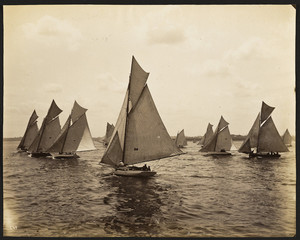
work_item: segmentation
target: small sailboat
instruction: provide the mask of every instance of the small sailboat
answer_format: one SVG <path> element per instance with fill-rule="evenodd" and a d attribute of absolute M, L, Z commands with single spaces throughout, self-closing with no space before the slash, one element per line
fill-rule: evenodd
<path fill-rule="evenodd" d="M 103 142 L 104 146 L 107 146 L 113 133 L 115 127 L 114 126 L 114 125 L 107 122 L 106 131 L 105 138 L 104 136 Z"/>
<path fill-rule="evenodd" d="M 184 129 L 182 130 L 178 133 L 177 134 L 175 141 L 176 146 L 180 148 L 184 148 L 182 147 L 187 146 L 187 141 L 184 133 Z"/>
<path fill-rule="evenodd" d="M 212 129 L 213 125 L 209 123 L 208 124 L 206 132 L 199 142 L 198 145 L 202 145 L 203 146 L 207 144 L 210 139 L 213 135 L 213 127 Z"/>
<path fill-rule="evenodd" d="M 70 115 L 69 116 L 60 133 L 56 139 L 51 147 L 47 150 L 52 156 L 52 158 L 62 159 L 69 158 L 76 158 L 80 157 L 75 152 L 84 151 L 88 151 L 96 149 L 94 145 L 90 130 L 88 124 L 86 114 L 87 109 L 83 108 L 75 101 Z"/>
<path fill-rule="evenodd" d="M 288 147 L 292 146 L 292 137 L 289 132 L 287 128 L 286 130 L 282 137 L 284 144 Z"/>
<path fill-rule="evenodd" d="M 32 143 L 36 137 L 38 133 L 38 129 L 37 122 L 38 117 L 35 110 L 34 110 L 30 118 L 28 123 L 24 134 L 17 148 L 20 151 L 27 151 L 29 147 Z"/>
<path fill-rule="evenodd" d="M 132 57 L 131 72 L 129 78 L 129 82 L 124 101 L 113 133 L 107 148 L 101 160 L 101 163 L 109 164 L 115 168 L 115 175 L 121 176 L 148 177 L 155 175 L 157 173 L 146 166 L 142 167 L 132 166 L 133 164 L 160 159 L 182 154 L 184 153 L 174 144 L 163 123 L 157 110 L 146 82 L 148 78 L 149 74 L 142 69 L 134 57 Z"/>
<path fill-rule="evenodd" d="M 271 114 L 275 108 L 275 107 L 268 106 L 265 102 L 262 102 L 261 112 L 258 115 L 256 119 L 245 140 L 239 149 L 238 152 L 249 154 L 249 158 L 253 157 L 257 157 L 262 158 L 262 157 L 269 158 L 279 158 L 280 156 L 279 152 L 285 152 L 289 151 L 278 132 L 271 116 Z M 256 150 L 256 152 L 253 151 Z"/>
<path fill-rule="evenodd" d="M 53 100 L 47 114 L 42 123 L 42 125 L 36 137 L 33 142 L 28 149 L 29 155 L 29 156 L 34 157 L 39 157 L 50 156 L 50 154 L 47 150 L 53 143 L 56 138 L 60 132 L 61 128 L 58 115 L 62 112 L 62 111 L 56 104 L 54 100 Z"/>
<path fill-rule="evenodd" d="M 232 144 L 232 139 L 230 134 L 229 127 L 228 128 L 229 123 L 225 121 L 225 120 L 222 115 L 216 129 L 213 135 L 210 139 L 199 151 L 202 152 L 207 152 L 206 156 L 214 156 L 231 155 L 231 153 L 229 152 L 225 152 L 231 150 Z"/>

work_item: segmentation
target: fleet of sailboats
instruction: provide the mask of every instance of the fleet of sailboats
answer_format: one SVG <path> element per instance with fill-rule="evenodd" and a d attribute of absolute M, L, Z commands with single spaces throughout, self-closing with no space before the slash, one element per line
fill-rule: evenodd
<path fill-rule="evenodd" d="M 147 84 L 149 73 L 145 72 L 133 56 L 131 66 L 129 81 L 122 107 L 115 125 L 107 123 L 106 132 L 103 143 L 106 149 L 99 163 L 107 164 L 115 168 L 114 174 L 121 176 L 149 177 L 157 173 L 145 165 L 141 167 L 133 166 L 136 164 L 176 156 L 184 153 L 179 149 L 187 145 L 184 129 L 178 133 L 174 142 L 169 135 L 157 110 Z M 70 115 L 61 129 L 59 115 L 62 111 L 53 100 L 39 130 L 37 123 L 38 116 L 34 110 L 30 117 L 24 134 L 17 148 L 21 152 L 27 151 L 31 157 L 49 157 L 62 159 L 71 158 L 78 158 L 77 152 L 96 150 L 88 124 L 86 113 L 87 109 L 83 108 L 75 101 Z M 281 138 L 272 119 L 271 114 L 275 108 L 262 102 L 261 109 L 249 132 L 237 152 L 249 154 L 249 157 L 266 158 L 280 158 L 279 152 L 285 152 L 289 151 L 287 147 L 291 145 L 293 139 L 287 128 Z M 199 151 L 211 156 L 229 156 L 234 147 L 229 128 L 229 124 L 222 116 L 214 132 L 212 124 L 208 123 L 206 132 L 198 144 L 202 146 Z"/>
<path fill-rule="evenodd" d="M 280 157 L 279 152 L 285 152 L 289 151 L 278 132 L 271 116 L 271 114 L 275 108 L 268 105 L 264 102 L 262 102 L 261 112 L 258 115 L 256 119 L 245 140 L 241 146 L 238 151 L 244 153 L 249 154 L 249 157 L 260 157 L 276 158 Z"/>
<path fill-rule="evenodd" d="M 167 131 L 161 119 L 151 95 L 147 83 L 146 84 L 149 74 L 142 69 L 134 57 L 132 57 L 132 61 L 128 87 L 126 92 L 124 101 L 117 120 L 114 131 L 107 148 L 101 160 L 101 163 L 108 164 L 114 167 L 116 175 L 125 176 L 142 176 L 146 177 L 155 175 L 156 173 L 145 166 L 141 168 L 131 165 L 143 162 L 150 161 L 182 154 L 183 152 L 175 145 Z"/>
<path fill-rule="evenodd" d="M 225 120 L 222 115 L 221 117 L 217 127 L 215 131 L 208 141 L 207 142 L 199 151 L 202 152 L 207 152 L 206 156 L 207 155 L 231 155 L 231 153 L 226 151 L 232 150 L 231 149 L 232 145 L 232 139 L 230 134 L 229 127 L 228 128 L 229 123 L 225 121 Z"/>
<path fill-rule="evenodd" d="M 184 133 L 184 129 L 182 130 L 178 133 L 177 134 L 175 141 L 176 146 L 180 148 L 184 148 L 182 147 L 187 146 L 187 141 Z"/>

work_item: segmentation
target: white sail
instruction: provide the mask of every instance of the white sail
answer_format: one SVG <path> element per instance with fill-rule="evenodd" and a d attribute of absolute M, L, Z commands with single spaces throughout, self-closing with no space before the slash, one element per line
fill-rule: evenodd
<path fill-rule="evenodd" d="M 94 145 L 90 131 L 88 125 L 86 114 L 87 109 L 83 108 L 75 101 L 70 116 L 67 120 L 59 136 L 53 144 L 48 150 L 50 152 L 73 153 L 77 151 L 83 151 L 94 150 L 96 149 Z M 72 120 L 72 125 L 71 123 Z"/>
<path fill-rule="evenodd" d="M 187 141 L 184 133 L 184 130 L 183 130 L 177 134 L 175 141 L 175 143 L 177 147 L 181 146 L 185 146 L 187 145 Z"/>
<path fill-rule="evenodd" d="M 291 145 L 292 141 L 292 137 L 289 132 L 287 128 L 286 130 L 283 136 L 282 135 L 283 142 L 287 145 Z"/>
<path fill-rule="evenodd" d="M 232 140 L 228 126 L 227 126 L 221 130 L 218 134 L 216 144 L 214 151 L 219 152 L 222 150 L 230 151 L 232 144 Z"/>
<path fill-rule="evenodd" d="M 261 127 L 260 129 L 258 145 L 258 152 L 285 152 L 289 151 L 279 134 L 272 119 L 272 117 L 269 117 Z"/>
<path fill-rule="evenodd" d="M 47 150 L 53 143 L 57 137 L 61 130 L 61 128 L 58 115 L 63 111 L 56 105 L 56 104 L 54 100 L 53 100 L 46 116 L 43 121 L 42 125 L 35 139 L 28 149 L 29 153 L 38 152 L 43 152 Z"/>
<path fill-rule="evenodd" d="M 28 123 L 24 134 L 17 148 L 20 149 L 27 150 L 37 136 L 38 132 L 37 119 L 38 117 L 35 111 L 36 110 L 34 110 L 30 118 Z"/>
<path fill-rule="evenodd" d="M 168 133 L 158 113 L 146 83 L 149 73 L 144 72 L 133 56 L 132 61 L 129 84 L 121 110 L 113 133 L 107 148 L 100 162 L 116 166 L 121 162 L 125 164 L 131 164 L 148 161 L 170 156 L 173 154 L 178 154 L 182 153 L 175 145 Z"/>

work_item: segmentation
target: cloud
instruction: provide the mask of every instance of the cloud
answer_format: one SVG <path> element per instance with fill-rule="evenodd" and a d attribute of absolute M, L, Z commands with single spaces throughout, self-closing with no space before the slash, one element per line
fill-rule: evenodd
<path fill-rule="evenodd" d="M 51 84 L 46 85 L 45 90 L 46 92 L 51 93 L 58 93 L 62 92 L 63 87 L 61 85 L 53 83 L 49 83 Z"/>
<path fill-rule="evenodd" d="M 160 26 L 162 27 L 157 27 L 149 29 L 147 33 L 147 39 L 150 44 L 176 44 L 184 42 L 186 39 L 185 33 L 184 32 L 181 28 L 173 26 Z"/>
<path fill-rule="evenodd" d="M 97 76 L 96 77 L 97 86 L 98 90 L 102 91 L 107 91 L 111 92 L 112 91 L 116 93 L 124 93 L 126 88 L 125 83 L 126 82 L 121 82 L 116 80 L 112 74 L 108 73 L 102 73 Z"/>
<path fill-rule="evenodd" d="M 62 45 L 70 50 L 77 50 L 83 37 L 80 31 L 72 25 L 66 21 L 55 18 L 51 16 L 45 16 L 34 23 L 28 23 L 23 25 L 22 27 L 26 37 L 37 42 L 45 44 L 49 46 L 55 46 Z"/>

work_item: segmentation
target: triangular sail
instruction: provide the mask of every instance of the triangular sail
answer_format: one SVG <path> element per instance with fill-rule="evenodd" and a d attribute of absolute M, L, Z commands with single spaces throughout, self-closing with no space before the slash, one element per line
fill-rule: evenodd
<path fill-rule="evenodd" d="M 262 102 L 261 113 L 261 123 L 260 121 L 261 125 L 271 114 L 275 108 L 276 107 L 272 107 L 268 105 L 264 102 Z"/>
<path fill-rule="evenodd" d="M 34 110 L 29 120 L 24 134 L 20 142 L 20 143 L 17 148 L 26 150 L 31 145 L 38 133 L 38 130 L 37 121 L 36 121 L 38 117 L 35 110 Z"/>
<path fill-rule="evenodd" d="M 105 143 L 109 143 L 109 142 L 114 131 L 114 127 L 115 128 L 113 124 L 111 124 L 107 123 L 106 132 L 105 136 L 103 140 Z"/>
<path fill-rule="evenodd" d="M 209 123 L 207 127 L 206 133 L 205 134 L 200 141 L 198 145 L 206 145 L 209 141 L 210 139 L 213 135 L 213 128 L 212 130 L 213 125 Z"/>
<path fill-rule="evenodd" d="M 100 162 L 116 166 L 122 161 L 126 164 L 132 164 L 140 162 L 158 159 L 163 157 L 167 157 L 173 154 L 181 154 L 182 152 L 177 148 L 167 132 L 159 115 L 156 108 L 146 83 L 149 73 L 144 72 L 133 56 L 129 84 L 123 104 L 113 133 L 107 148 Z"/>
<path fill-rule="evenodd" d="M 248 134 L 246 138 L 241 146 L 238 151 L 241 152 L 247 153 L 251 152 L 251 148 L 257 147 L 258 136 L 260 125 L 260 113 L 259 113 L 255 121 Z M 250 149 L 249 151 L 248 145 L 249 143 Z"/>
<path fill-rule="evenodd" d="M 187 141 L 184 133 L 184 130 L 181 131 L 181 132 L 177 134 L 176 138 L 175 143 L 177 147 L 181 146 L 185 146 L 187 145 Z"/>
<path fill-rule="evenodd" d="M 225 121 L 225 120 L 222 115 L 216 129 L 213 135 L 207 143 L 207 144 L 203 146 L 200 150 L 202 152 L 212 152 L 219 151 L 223 149 L 225 150 L 230 150 L 231 144 L 231 138 L 230 133 L 228 127 L 229 123 Z M 223 132 L 221 131 L 226 130 Z M 227 126 L 227 130 L 226 128 Z M 228 148 L 229 145 L 229 149 Z"/>
<path fill-rule="evenodd" d="M 283 142 L 287 145 L 291 145 L 292 141 L 292 137 L 289 132 L 287 128 L 286 130 L 283 136 L 282 135 Z"/>
<path fill-rule="evenodd" d="M 58 116 L 62 111 L 56 104 L 54 100 L 53 100 L 51 104 L 47 114 L 43 121 L 43 122 L 38 134 L 28 149 L 29 152 L 40 152 L 44 151 L 50 147 L 51 146 L 58 135 L 60 133 L 61 129 Z"/>
<path fill-rule="evenodd" d="M 59 136 L 55 142 L 48 150 L 50 152 L 62 152 L 66 153 L 71 152 L 92 150 L 96 149 L 93 142 L 91 134 L 89 129 L 85 111 L 86 113 L 87 109 L 83 108 L 75 101 L 72 109 L 71 114 L 67 120 Z M 71 119 L 72 121 L 72 125 L 70 125 Z"/>
<path fill-rule="evenodd" d="M 271 116 L 266 121 L 261 127 L 260 130 L 258 146 L 258 152 L 285 152 L 289 151 L 288 149 L 285 145 L 281 137 L 278 132 L 274 123 Z"/>
<path fill-rule="evenodd" d="M 218 134 L 217 140 L 216 143 L 215 150 L 216 152 L 220 152 L 222 150 L 229 151 L 231 148 L 232 144 L 232 140 L 228 126 L 227 126 L 221 130 Z"/>
<path fill-rule="evenodd" d="M 131 111 L 128 116 L 128 123 L 126 136 L 125 153 L 124 164 L 132 164 L 167 157 L 173 154 L 177 154 L 182 153 L 180 149 L 177 148 L 168 133 L 160 117 L 150 93 L 147 85 L 146 85 L 135 107 Z"/>

